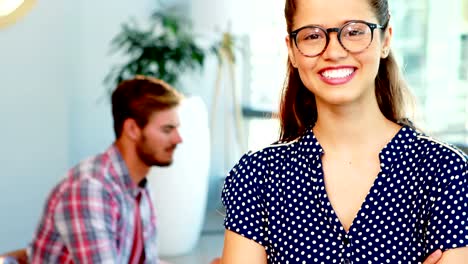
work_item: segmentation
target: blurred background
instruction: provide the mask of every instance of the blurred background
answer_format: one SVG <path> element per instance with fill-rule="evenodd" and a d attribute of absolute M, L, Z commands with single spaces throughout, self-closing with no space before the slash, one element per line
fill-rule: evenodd
<path fill-rule="evenodd" d="M 204 263 L 213 256 L 220 255 L 222 244 L 222 211 L 220 193 L 224 176 L 246 150 L 259 148 L 274 141 L 278 135 L 278 121 L 270 116 L 276 112 L 285 71 L 287 51 L 283 41 L 286 33 L 283 15 L 284 1 L 276 0 L 173 0 L 157 1 L 103 0 L 99 1 L 43 0 L 32 3 L 27 12 L 7 22 L 7 12 L 0 9 L 0 229 L 0 252 L 25 247 L 31 239 L 48 192 L 64 175 L 68 168 L 87 157 L 103 151 L 114 139 L 109 101 L 106 97 L 108 89 L 104 80 L 111 67 L 125 60 L 125 55 L 110 53 L 111 42 L 121 29 L 121 24 L 133 19 L 143 24 L 154 11 L 167 6 L 177 6 L 178 12 L 191 21 L 192 29 L 202 46 L 219 40 L 226 32 L 235 39 L 235 61 L 219 64 L 219 56 L 207 54 L 202 71 L 188 71 L 176 85 L 182 87 L 186 94 L 200 96 L 208 112 L 210 147 L 208 177 L 200 179 L 207 193 L 203 200 L 203 225 L 195 244 L 191 249 L 167 258 L 175 263 Z M 391 0 L 391 22 L 394 28 L 394 47 L 405 75 L 417 100 L 417 105 L 413 118 L 416 124 L 427 133 L 447 142 L 466 147 L 468 143 L 468 0 L 415 0 L 409 1 Z M 9 1 L 3 0 L 1 6 Z"/>

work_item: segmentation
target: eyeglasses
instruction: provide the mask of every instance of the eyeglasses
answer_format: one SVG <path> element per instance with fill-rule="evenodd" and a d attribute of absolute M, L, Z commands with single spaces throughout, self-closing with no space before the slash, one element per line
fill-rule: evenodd
<path fill-rule="evenodd" d="M 330 41 L 330 32 L 337 32 L 337 38 L 342 47 L 349 52 L 354 53 L 361 52 L 369 47 L 373 39 L 373 33 L 375 28 L 383 29 L 386 27 L 380 25 L 359 20 L 354 20 L 349 22 L 348 22 L 339 28 L 327 28 L 327 29 L 317 26 L 310 25 L 302 27 L 290 33 L 290 37 L 294 39 L 295 44 L 300 53 L 307 57 L 315 57 L 321 55 L 326 49 Z"/>

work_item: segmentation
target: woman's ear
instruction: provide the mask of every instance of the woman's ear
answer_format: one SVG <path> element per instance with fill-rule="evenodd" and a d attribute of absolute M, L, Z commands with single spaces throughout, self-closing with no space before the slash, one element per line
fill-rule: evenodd
<path fill-rule="evenodd" d="M 292 42 L 289 35 L 285 37 L 285 41 L 288 51 L 288 56 L 289 60 L 294 68 L 297 68 L 296 60 L 294 54 L 292 43 Z"/>
<path fill-rule="evenodd" d="M 389 24 L 384 32 L 385 35 L 384 36 L 382 44 L 381 54 L 381 58 L 387 58 L 389 54 L 393 35 L 393 29 L 391 25 Z"/>
<path fill-rule="evenodd" d="M 141 129 L 133 118 L 127 118 L 124 122 L 123 127 L 122 134 L 126 137 L 132 140 L 138 140 L 141 134 Z"/>

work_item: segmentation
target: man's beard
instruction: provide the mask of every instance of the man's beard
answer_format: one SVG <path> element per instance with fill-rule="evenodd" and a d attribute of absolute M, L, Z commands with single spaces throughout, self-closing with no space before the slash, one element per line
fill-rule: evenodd
<path fill-rule="evenodd" d="M 166 167 L 172 164 L 172 159 L 167 161 L 163 161 L 159 160 L 155 157 L 154 152 L 150 150 L 147 146 L 146 141 L 146 137 L 143 136 L 143 137 L 136 147 L 136 151 L 139 159 L 146 165 L 149 167 L 154 166 Z M 174 145 L 169 148 L 173 150 L 177 147 Z"/>

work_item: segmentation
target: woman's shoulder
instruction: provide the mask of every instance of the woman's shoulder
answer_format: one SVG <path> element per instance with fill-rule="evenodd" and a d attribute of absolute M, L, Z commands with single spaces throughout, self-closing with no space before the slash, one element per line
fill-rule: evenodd
<path fill-rule="evenodd" d="M 425 152 L 431 156 L 437 158 L 441 158 L 447 161 L 452 164 L 455 163 L 459 163 L 464 164 L 468 163 L 468 155 L 457 146 L 439 139 L 422 133 L 417 133 L 417 142 L 419 145 L 418 149 Z"/>
<path fill-rule="evenodd" d="M 269 168 L 271 163 L 276 163 L 285 158 L 290 151 L 289 148 L 292 143 L 293 142 L 285 143 L 274 142 L 274 143 L 254 149 L 252 149 L 243 154 L 236 164 L 231 170 L 229 174 L 232 175 L 241 175 L 256 172 L 257 175 L 262 174 L 262 171 L 267 171 Z"/>
<path fill-rule="evenodd" d="M 277 141 L 267 145 L 254 149 L 252 149 L 243 154 L 236 164 L 231 170 L 228 176 L 232 176 L 235 178 L 245 175 L 249 175 L 256 176 L 253 178 L 265 177 L 270 174 L 271 170 L 276 170 L 275 168 L 282 167 L 277 164 L 282 164 L 284 160 L 288 160 L 292 154 L 293 156 L 297 147 L 294 145 L 299 141 L 297 140 L 287 142 Z"/>
<path fill-rule="evenodd" d="M 278 152 L 279 153 L 286 152 L 292 149 L 290 148 L 295 146 L 295 143 L 299 142 L 299 137 L 298 139 L 291 141 L 276 141 L 267 145 L 263 145 L 258 147 L 254 149 L 249 150 L 246 154 L 248 156 L 258 156 L 269 155 L 272 153 Z"/>
<path fill-rule="evenodd" d="M 416 152 L 411 155 L 419 162 L 417 166 L 427 176 L 431 176 L 435 182 L 435 184 L 441 187 L 452 185 L 464 185 L 468 180 L 468 156 L 464 152 L 454 145 L 443 141 L 431 136 L 420 133 L 417 136 L 414 147 L 411 151 Z"/>
<path fill-rule="evenodd" d="M 314 135 L 311 129 L 294 139 L 290 140 L 278 140 L 274 142 L 267 145 L 263 145 L 255 149 L 249 150 L 247 153 L 248 156 L 255 156 L 270 155 L 273 153 L 286 153 L 284 154 L 294 153 L 298 150 L 303 146 L 311 146 L 316 145 L 317 149 L 321 149 L 321 148 Z"/>

